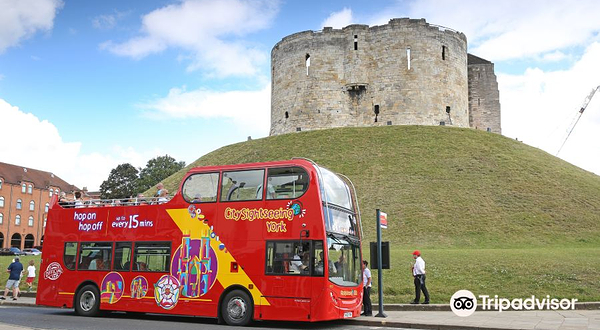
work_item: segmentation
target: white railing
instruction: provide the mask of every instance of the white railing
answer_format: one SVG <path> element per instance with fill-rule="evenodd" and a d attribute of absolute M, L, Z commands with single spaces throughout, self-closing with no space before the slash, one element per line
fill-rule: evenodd
<path fill-rule="evenodd" d="M 133 206 L 148 205 L 153 205 L 162 204 L 170 201 L 171 197 L 138 197 L 136 198 L 110 199 L 95 199 L 76 201 L 59 201 L 58 204 L 64 208 L 76 208 L 99 207 Z"/>

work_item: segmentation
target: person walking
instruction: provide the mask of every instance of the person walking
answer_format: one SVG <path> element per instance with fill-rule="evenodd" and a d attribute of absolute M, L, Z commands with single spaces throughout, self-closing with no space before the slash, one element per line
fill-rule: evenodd
<path fill-rule="evenodd" d="M 420 250 L 415 250 L 413 253 L 413 258 L 415 259 L 415 263 L 412 268 L 414 280 L 415 290 L 415 300 L 410 304 L 418 304 L 420 300 L 420 295 L 422 290 L 425 297 L 423 304 L 429 304 L 430 297 L 425 283 L 426 276 L 425 273 L 425 262 L 421 256 Z"/>
<path fill-rule="evenodd" d="M 364 312 L 360 315 L 368 316 L 372 316 L 372 305 L 370 295 L 371 286 L 372 278 L 370 269 L 368 267 L 368 261 L 363 260 L 364 269 L 363 270 L 363 302 Z"/>
<path fill-rule="evenodd" d="M 28 272 L 26 283 L 28 285 L 28 289 L 27 292 L 31 292 L 32 290 L 32 286 L 36 275 L 35 274 L 36 270 L 34 261 L 33 260 L 29 260 L 29 265 L 27 269 L 27 274 Z"/>
<path fill-rule="evenodd" d="M 9 278 L 7 281 L 4 296 L 0 297 L 0 300 L 7 300 L 8 292 L 11 288 L 13 291 L 13 300 L 17 300 L 18 295 L 19 291 L 19 286 L 22 270 L 23 272 L 23 265 L 19 261 L 19 257 L 15 257 L 13 262 L 8 266 L 7 271 L 9 274 Z"/>

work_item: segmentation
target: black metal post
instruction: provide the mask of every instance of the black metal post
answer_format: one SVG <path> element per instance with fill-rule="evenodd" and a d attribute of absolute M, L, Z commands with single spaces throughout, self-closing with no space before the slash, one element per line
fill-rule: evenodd
<path fill-rule="evenodd" d="M 378 301 L 379 313 L 374 317 L 380 317 L 384 318 L 388 316 L 384 313 L 383 306 L 383 288 L 382 265 L 382 241 L 381 236 L 380 209 L 376 209 L 376 213 L 377 219 L 376 223 L 377 225 L 377 248 L 378 270 Z"/>

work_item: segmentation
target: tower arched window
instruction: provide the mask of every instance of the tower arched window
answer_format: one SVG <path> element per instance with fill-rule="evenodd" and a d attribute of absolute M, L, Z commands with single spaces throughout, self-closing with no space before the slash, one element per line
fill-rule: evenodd
<path fill-rule="evenodd" d="M 15 225 L 20 225 L 21 221 L 21 217 L 20 215 L 16 215 L 15 220 Z"/>
<path fill-rule="evenodd" d="M 16 209 L 19 210 L 23 209 L 22 208 L 22 201 L 21 199 L 17 199 L 16 205 Z"/>
<path fill-rule="evenodd" d="M 22 183 L 22 193 L 26 193 L 27 185 L 24 183 Z"/>
<path fill-rule="evenodd" d="M 3 224 L 3 213 L 0 213 L 0 225 Z"/>
<path fill-rule="evenodd" d="M 4 197 L 1 197 L 0 195 L 0 207 L 4 207 Z"/>
<path fill-rule="evenodd" d="M 33 216 L 29 216 L 28 221 L 28 226 L 32 227 L 34 222 L 34 220 Z"/>
<path fill-rule="evenodd" d="M 32 194 L 32 188 L 33 188 L 32 184 L 29 184 L 27 190 L 28 194 Z"/>
<path fill-rule="evenodd" d="M 29 208 L 30 211 L 34 211 L 35 209 L 35 203 L 34 201 L 30 201 Z"/>

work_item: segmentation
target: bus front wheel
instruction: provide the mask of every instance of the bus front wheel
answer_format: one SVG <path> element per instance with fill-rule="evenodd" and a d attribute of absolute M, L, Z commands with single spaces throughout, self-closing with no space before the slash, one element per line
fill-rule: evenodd
<path fill-rule="evenodd" d="M 251 321 L 253 313 L 253 305 L 249 295 L 245 292 L 240 290 L 233 290 L 227 294 L 223 300 L 221 308 L 221 314 L 223 318 L 228 325 L 241 326 L 245 326 Z"/>
<path fill-rule="evenodd" d="M 79 290 L 76 297 L 75 306 L 75 310 L 78 315 L 87 316 L 94 316 L 99 313 L 100 301 L 100 295 L 97 287 L 93 285 L 86 285 Z"/>

